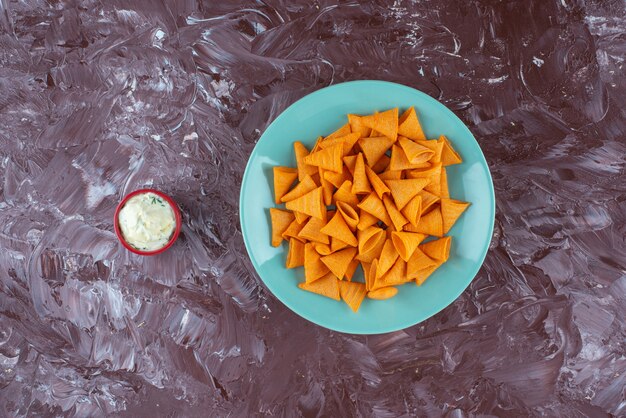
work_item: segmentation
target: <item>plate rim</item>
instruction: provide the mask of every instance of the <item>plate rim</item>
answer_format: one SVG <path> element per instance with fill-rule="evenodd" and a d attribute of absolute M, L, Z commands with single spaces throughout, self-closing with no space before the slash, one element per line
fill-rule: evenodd
<path fill-rule="evenodd" d="M 429 95 L 415 88 L 402 84 L 383 80 L 367 79 L 342 82 L 324 87 L 305 95 L 289 105 L 267 126 L 256 143 L 248 158 L 241 181 L 239 200 L 239 217 L 240 227 L 246 251 L 254 269 L 260 280 L 275 298 L 298 316 L 321 327 L 333 331 L 357 335 L 375 335 L 398 331 L 418 324 L 436 315 L 456 301 L 461 294 L 467 289 L 476 276 L 483 265 L 492 240 L 495 224 L 496 206 L 495 191 L 490 168 L 480 145 L 466 124 L 451 110 L 443 103 Z M 349 330 L 344 327 L 329 326 L 299 312 L 292 304 L 277 296 L 271 285 L 266 282 L 261 275 L 256 262 L 252 255 L 246 234 L 246 229 L 243 217 L 243 211 L 245 196 L 243 192 L 249 176 L 252 162 L 257 156 L 259 145 L 264 139 L 265 133 L 275 124 L 279 124 L 285 116 L 286 111 L 304 100 L 309 100 L 313 97 L 334 89 L 348 85 L 369 84 L 371 83 L 387 85 L 411 90 L 415 94 L 423 97 L 426 101 L 443 107 L 445 112 L 460 122 L 463 130 L 474 142 L 479 152 L 479 156 L 486 169 L 488 181 L 488 189 L 490 200 L 491 221 L 489 225 L 488 235 L 490 239 L 486 240 L 479 262 L 477 262 L 468 282 L 459 292 L 453 292 L 454 296 L 447 304 L 418 321 L 408 320 L 401 321 L 397 325 L 380 330 L 376 329 L 370 332 Z"/>

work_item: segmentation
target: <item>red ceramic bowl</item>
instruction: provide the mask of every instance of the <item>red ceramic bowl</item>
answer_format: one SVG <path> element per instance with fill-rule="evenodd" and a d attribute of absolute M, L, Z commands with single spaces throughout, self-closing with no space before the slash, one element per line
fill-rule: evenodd
<path fill-rule="evenodd" d="M 114 227 L 116 235 L 124 247 L 128 250 L 136 254 L 147 256 L 159 254 L 165 251 L 173 245 L 180 233 L 182 222 L 180 212 L 175 202 L 167 195 L 155 189 L 141 189 L 130 193 L 119 203 L 116 209 L 114 219 Z M 157 195 L 168 202 L 174 213 L 175 219 L 175 229 L 170 239 L 164 247 L 151 251 L 144 251 L 136 249 L 126 242 L 119 225 L 119 213 L 128 200 L 134 196 L 145 193 L 152 193 Z"/>

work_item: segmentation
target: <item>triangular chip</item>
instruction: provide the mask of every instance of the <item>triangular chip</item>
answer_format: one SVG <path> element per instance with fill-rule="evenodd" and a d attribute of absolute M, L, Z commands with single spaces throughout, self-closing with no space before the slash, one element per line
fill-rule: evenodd
<path fill-rule="evenodd" d="M 393 226 L 397 231 L 401 231 L 403 226 L 409 222 L 402 214 L 398 209 L 389 195 L 384 195 L 382 199 L 386 210 L 392 222 Z"/>
<path fill-rule="evenodd" d="M 364 272 L 365 286 L 368 291 L 374 286 L 376 276 L 376 272 L 378 269 L 378 259 L 374 259 L 371 263 L 364 263 Z"/>
<path fill-rule="evenodd" d="M 371 299 L 380 300 L 384 300 L 394 297 L 398 292 L 398 288 L 390 286 L 392 287 L 387 287 L 381 288 L 371 291 L 367 292 L 367 297 Z"/>
<path fill-rule="evenodd" d="M 277 247 L 280 245 L 283 239 L 283 234 L 294 220 L 295 218 L 293 213 L 286 211 L 274 208 L 270 208 L 270 216 L 271 220 L 272 232 L 271 242 L 272 246 Z"/>
<path fill-rule="evenodd" d="M 470 204 L 469 203 L 445 198 L 441 198 L 441 210 L 443 226 L 443 233 L 447 234 L 457 220 Z"/>
<path fill-rule="evenodd" d="M 334 146 L 311 153 L 303 159 L 306 164 L 316 166 L 331 171 L 340 172 L 342 168 L 343 147 L 342 143 Z"/>
<path fill-rule="evenodd" d="M 437 261 L 444 262 L 448 260 L 450 251 L 452 237 L 448 236 L 443 238 L 431 241 L 421 245 L 419 247 L 426 255 L 433 259 Z"/>
<path fill-rule="evenodd" d="M 298 237 L 310 241 L 314 241 L 325 244 L 330 244 L 330 240 L 328 236 L 320 231 L 325 225 L 325 221 L 312 216 L 298 234 Z"/>
<path fill-rule="evenodd" d="M 358 133 L 360 137 L 369 137 L 371 129 L 364 125 L 362 121 L 363 117 L 357 115 L 349 114 L 347 116 L 352 133 Z"/>
<path fill-rule="evenodd" d="M 331 252 L 335 252 L 343 249 L 350 246 L 348 244 L 335 237 L 331 237 Z"/>
<path fill-rule="evenodd" d="M 342 215 L 337 211 L 332 218 L 321 230 L 321 232 L 333 237 L 337 238 L 351 246 L 356 247 L 358 243 L 356 238 L 346 223 Z"/>
<path fill-rule="evenodd" d="M 392 221 L 387 212 L 384 205 L 382 200 L 377 196 L 375 192 L 372 192 L 359 203 L 358 206 L 360 208 L 381 220 L 387 225 L 391 225 Z"/>
<path fill-rule="evenodd" d="M 425 140 L 426 138 L 424 134 L 420 124 L 414 108 L 410 107 L 400 116 L 398 130 L 398 134 L 414 140 Z"/>
<path fill-rule="evenodd" d="M 392 232 L 392 240 L 395 248 L 400 256 L 403 260 L 408 262 L 413 253 L 421 242 L 427 237 L 425 234 L 406 232 Z"/>
<path fill-rule="evenodd" d="M 399 255 L 391 239 L 386 239 L 386 240 L 377 263 L 377 269 L 375 275 L 376 278 L 382 276 L 392 267 Z"/>
<path fill-rule="evenodd" d="M 313 243 L 306 243 L 304 250 L 304 269 L 306 282 L 310 283 L 322 277 L 329 272 L 328 268 L 325 264 L 321 262 L 321 258 L 315 249 Z"/>
<path fill-rule="evenodd" d="M 306 221 L 301 223 L 300 224 L 296 218 L 283 233 L 282 237 L 287 240 L 294 238 L 303 242 L 305 240 L 299 237 L 298 238 L 298 234 L 301 230 L 306 224 Z"/>
<path fill-rule="evenodd" d="M 287 256 L 286 264 L 286 268 L 295 268 L 304 265 L 304 248 L 305 244 L 294 238 L 289 239 L 289 248 Z"/>
<path fill-rule="evenodd" d="M 337 203 L 337 211 L 341 214 L 351 231 L 356 231 L 357 226 L 359 221 L 359 216 L 355 209 L 349 204 L 345 202 L 339 201 Z"/>
<path fill-rule="evenodd" d="M 345 281 L 339 282 L 340 292 L 341 297 L 346 303 L 355 313 L 358 312 L 360 306 L 367 293 L 364 283 Z"/>
<path fill-rule="evenodd" d="M 294 182 L 298 177 L 297 169 L 289 167 L 283 167 L 277 166 L 273 168 L 274 184 L 274 188 L 275 204 L 281 204 L 281 199 L 289 190 Z"/>
<path fill-rule="evenodd" d="M 398 180 L 402 179 L 403 174 L 403 170 L 388 170 L 378 174 L 379 178 L 384 181 L 389 180 Z"/>
<path fill-rule="evenodd" d="M 366 138 L 361 138 L 358 142 L 367 162 L 370 167 L 374 165 L 384 156 L 386 152 L 392 145 L 395 141 L 389 138 L 382 136 L 384 137 Z"/>
<path fill-rule="evenodd" d="M 388 272 L 381 277 L 377 278 L 373 287 L 371 290 L 375 290 L 384 287 L 393 286 L 405 283 L 409 280 L 406 276 L 406 262 L 400 257 L 398 257 L 393 265 Z"/>
<path fill-rule="evenodd" d="M 422 199 L 422 214 L 427 213 L 429 208 L 434 204 L 438 202 L 441 199 L 437 196 L 427 191 L 423 190 L 419 193 L 419 195 Z"/>
<path fill-rule="evenodd" d="M 351 133 L 351 129 L 349 123 L 346 123 L 338 129 L 323 139 L 326 141 L 337 137 L 341 137 L 347 135 Z"/>
<path fill-rule="evenodd" d="M 372 186 L 378 197 L 382 199 L 383 195 L 391 192 L 387 186 L 379 177 L 369 166 L 365 166 L 365 171 L 370 185 Z"/>
<path fill-rule="evenodd" d="M 328 181 L 325 175 L 326 171 L 319 166 L 319 173 L 320 181 L 322 189 L 322 193 L 323 201 L 324 205 L 330 205 L 332 202 L 332 198 L 334 190 L 333 184 Z"/>
<path fill-rule="evenodd" d="M 339 280 L 330 272 L 321 278 L 313 282 L 307 282 L 298 284 L 298 287 L 302 289 L 310 292 L 315 293 L 337 300 L 341 300 L 339 288 Z"/>
<path fill-rule="evenodd" d="M 394 141 L 397 139 L 398 125 L 398 108 L 394 108 L 386 111 L 366 116 L 362 118 L 362 123 L 366 126 L 380 133 Z"/>
<path fill-rule="evenodd" d="M 365 230 L 358 232 L 358 254 L 357 258 L 362 261 L 371 262 L 376 258 L 378 258 L 386 240 L 386 233 L 380 228 L 373 226 Z"/>
<path fill-rule="evenodd" d="M 301 212 L 295 211 L 294 210 L 295 219 L 299 224 L 303 224 L 304 225 L 308 219 L 309 219 L 310 215 L 305 214 Z"/>
<path fill-rule="evenodd" d="M 373 215 L 361 209 L 359 213 L 359 222 L 357 225 L 357 229 L 361 231 L 366 229 L 378 223 L 379 219 Z"/>
<path fill-rule="evenodd" d="M 345 165 L 348 169 L 351 175 L 354 176 L 354 172 L 357 158 L 357 155 L 349 155 L 351 156 L 347 156 L 343 157 L 343 161 Z"/>
<path fill-rule="evenodd" d="M 414 274 L 414 279 L 417 285 L 421 286 L 424 282 L 434 271 L 440 267 L 442 263 L 437 263 L 436 265 L 425 268 L 418 271 Z"/>
<path fill-rule="evenodd" d="M 432 235 L 438 237 L 443 236 L 443 223 L 441 211 L 439 206 L 427 213 L 422 215 L 418 224 L 416 228 L 409 224 L 405 227 L 405 231 L 416 232 L 422 233 L 428 235 Z"/>
<path fill-rule="evenodd" d="M 452 165 L 454 164 L 458 164 L 462 162 L 462 160 L 458 153 L 454 149 L 448 139 L 444 135 L 440 135 L 440 139 L 444 142 L 441 157 L 441 161 L 444 166 Z"/>
<path fill-rule="evenodd" d="M 338 189 L 345 181 L 351 180 L 351 175 L 347 167 L 343 166 L 342 171 L 338 173 L 331 171 L 324 171 L 324 179 Z"/>
<path fill-rule="evenodd" d="M 348 267 L 347 272 L 346 270 L 345 276 L 346 280 L 351 281 L 360 263 L 356 258 L 352 260 L 352 261 Z"/>
<path fill-rule="evenodd" d="M 406 173 L 407 178 L 412 179 L 425 178 L 429 180 L 428 184 L 424 188 L 424 190 L 428 191 L 438 196 L 439 196 L 440 192 L 441 173 L 442 165 L 441 163 L 433 163 L 429 168 L 423 169 L 415 169 L 411 170 Z"/>
<path fill-rule="evenodd" d="M 354 207 L 359 204 L 359 200 L 356 195 L 352 193 L 352 182 L 348 180 L 343 183 L 333 195 L 333 200 L 338 203 L 339 201 L 347 203 Z"/>
<path fill-rule="evenodd" d="M 343 156 L 347 155 L 352 149 L 355 144 L 359 138 L 359 134 L 355 133 L 351 133 L 341 137 L 337 137 L 325 140 L 320 143 L 320 148 L 323 149 L 329 148 L 338 144 L 342 144 L 343 148 Z"/>
<path fill-rule="evenodd" d="M 282 196 L 281 201 L 284 202 L 290 201 L 302 196 L 318 187 L 311 177 L 312 176 L 306 175 L 303 180 L 300 181 L 294 188 L 284 195 Z"/>
<path fill-rule="evenodd" d="M 419 178 L 417 179 L 395 180 L 387 180 L 386 183 L 390 190 L 397 208 L 401 209 L 422 190 L 429 184 L 429 178 Z"/>
<path fill-rule="evenodd" d="M 325 264 L 336 277 L 342 280 L 348 268 L 355 256 L 358 249 L 350 247 L 340 251 L 321 257 L 321 261 Z"/>
<path fill-rule="evenodd" d="M 444 142 L 443 144 L 443 140 L 439 141 L 440 140 L 428 140 L 424 141 L 416 141 L 416 143 L 422 146 L 426 147 L 430 149 L 434 152 L 429 161 L 433 163 L 441 162 L 441 158 Z"/>
<path fill-rule="evenodd" d="M 378 174 L 384 172 L 387 168 L 389 165 L 390 161 L 390 157 L 386 154 L 385 154 L 371 167 L 374 172 Z"/>
<path fill-rule="evenodd" d="M 405 207 L 401 211 L 402 213 L 413 227 L 417 227 L 421 216 L 422 210 L 422 197 L 418 194 L 407 203 Z"/>
<path fill-rule="evenodd" d="M 398 142 L 403 150 L 407 158 L 411 164 L 418 164 L 428 162 L 429 159 L 434 155 L 434 151 L 411 140 L 400 135 Z"/>
<path fill-rule="evenodd" d="M 402 170 L 408 170 L 412 169 L 429 167 L 431 165 L 426 162 L 418 164 L 412 164 L 409 160 L 404 151 L 399 145 L 395 144 L 392 147 L 390 162 L 387 170 L 395 171 Z"/>
<path fill-rule="evenodd" d="M 371 187 L 368 181 L 367 176 L 365 170 L 365 164 L 363 154 L 359 153 L 356 160 L 353 176 L 352 194 L 367 194 L 371 192 Z"/>
<path fill-rule="evenodd" d="M 304 158 L 309 155 L 308 149 L 301 142 L 297 141 L 294 144 L 294 152 L 296 160 L 297 166 L 298 179 L 301 181 L 308 175 L 312 176 L 317 172 L 317 168 L 309 165 L 304 162 Z"/>
<path fill-rule="evenodd" d="M 449 193 L 447 177 L 447 172 L 445 167 L 442 167 L 441 171 L 440 184 L 440 197 L 443 198 L 448 198 L 450 197 Z"/>
<path fill-rule="evenodd" d="M 310 192 L 298 198 L 288 202 L 285 205 L 287 209 L 299 212 L 321 219 L 325 219 L 325 215 L 326 209 L 322 200 L 322 188 L 318 187 Z"/>
<path fill-rule="evenodd" d="M 314 247 L 317 253 L 321 256 L 326 256 L 332 253 L 333 252 L 330 245 L 329 244 L 325 244 L 318 242 L 313 242 Z"/>
<path fill-rule="evenodd" d="M 417 277 L 419 271 L 433 266 L 439 263 L 428 256 L 418 247 L 414 250 L 413 254 L 410 258 L 407 263 L 407 278 L 411 280 Z"/>

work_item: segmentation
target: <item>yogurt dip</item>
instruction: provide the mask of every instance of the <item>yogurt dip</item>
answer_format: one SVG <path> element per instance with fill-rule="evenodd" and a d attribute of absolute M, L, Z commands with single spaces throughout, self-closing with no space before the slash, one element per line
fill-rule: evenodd
<path fill-rule="evenodd" d="M 174 212 L 170 204 L 161 197 L 151 192 L 147 192 L 133 196 L 127 201 L 120 211 L 118 217 L 118 221 L 121 232 L 125 241 L 137 250 L 146 251 L 154 251 L 162 248 L 167 245 L 171 238 L 176 226 L 176 221 Z"/>

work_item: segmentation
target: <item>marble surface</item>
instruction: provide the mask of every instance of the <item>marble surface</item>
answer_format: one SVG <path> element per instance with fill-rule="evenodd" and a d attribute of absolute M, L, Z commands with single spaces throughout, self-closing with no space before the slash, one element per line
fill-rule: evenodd
<path fill-rule="evenodd" d="M 626 21 L 623 2 L 615 0 L 443 1 L 391 2 L 138 0 L 80 1 L 0 0 L 0 417 L 51 417 L 356 416 L 399 417 L 540 416 L 591 417 L 626 416 L 626 146 L 625 89 Z M 497 198 L 497 221 L 491 249 L 478 276 L 455 303 L 428 321 L 400 332 L 370 337 L 344 335 L 324 330 L 294 315 L 264 289 L 246 257 L 238 222 L 238 190 L 247 157 L 266 126 L 293 101 L 323 86 L 354 79 L 385 79 L 415 87 L 442 101 L 467 123 L 484 150 L 493 175 Z M 113 235 L 112 212 L 123 195 L 142 186 L 154 186 L 174 196 L 183 211 L 184 228 L 176 246 L 160 257 L 142 258 L 125 251 Z"/>

